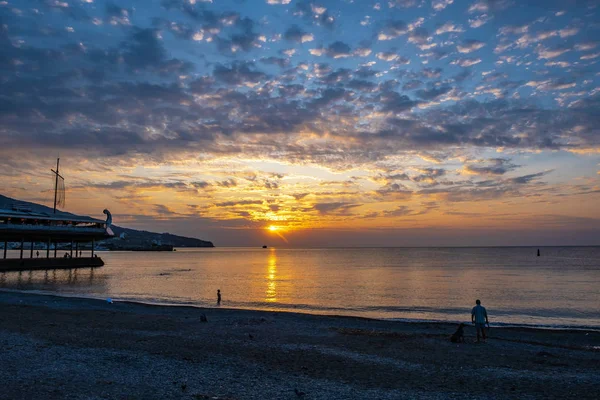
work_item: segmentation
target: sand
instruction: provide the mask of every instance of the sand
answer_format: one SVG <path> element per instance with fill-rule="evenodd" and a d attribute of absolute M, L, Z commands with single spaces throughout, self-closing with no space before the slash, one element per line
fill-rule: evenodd
<path fill-rule="evenodd" d="M 393 322 L 355 318 L 226 309 L 226 301 L 221 308 L 207 309 L 126 303 L 10 292 L 0 292 L 0 399 L 393 399 L 416 398 L 428 399 L 559 398 L 600 399 L 600 331 L 548 330 L 517 328 L 492 328 L 488 343 L 475 344 L 473 327 L 466 327 L 467 343 L 454 345 L 448 339 L 455 328 L 454 324 Z M 205 314 L 209 322 L 201 322 L 201 314 Z"/>

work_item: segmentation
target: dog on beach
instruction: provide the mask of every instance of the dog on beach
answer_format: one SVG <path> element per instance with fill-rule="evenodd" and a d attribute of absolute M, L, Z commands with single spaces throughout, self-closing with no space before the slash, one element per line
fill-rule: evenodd
<path fill-rule="evenodd" d="M 458 327 L 455 333 L 451 335 L 450 340 L 453 343 L 459 343 L 463 342 L 464 344 L 464 323 L 461 323 Z"/>

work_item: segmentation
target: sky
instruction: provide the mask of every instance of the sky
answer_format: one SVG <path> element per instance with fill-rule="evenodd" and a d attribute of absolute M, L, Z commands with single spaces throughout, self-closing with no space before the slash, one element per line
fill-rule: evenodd
<path fill-rule="evenodd" d="M 59 156 L 67 190 L 65 210 L 101 218 L 104 207 L 111 210 L 115 225 L 185 235 L 213 241 L 218 246 L 389 246 L 600 245 L 600 1 L 423 0 L 314 0 L 129 0 L 0 0 L 0 174 L 2 194 L 51 206 L 54 186 L 51 170 Z"/>

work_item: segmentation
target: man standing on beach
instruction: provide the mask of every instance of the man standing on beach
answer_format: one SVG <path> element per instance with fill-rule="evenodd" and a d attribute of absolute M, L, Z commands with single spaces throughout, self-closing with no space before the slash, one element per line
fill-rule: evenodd
<path fill-rule="evenodd" d="M 472 321 L 475 325 L 477 334 L 477 342 L 481 341 L 480 340 L 480 332 L 484 342 L 486 341 L 485 323 L 489 326 L 488 316 L 485 307 L 481 306 L 481 302 L 478 298 L 476 301 L 476 306 L 472 310 Z"/>

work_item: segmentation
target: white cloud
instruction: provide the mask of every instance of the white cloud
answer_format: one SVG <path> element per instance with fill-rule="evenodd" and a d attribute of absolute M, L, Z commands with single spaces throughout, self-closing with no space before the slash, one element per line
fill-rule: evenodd
<path fill-rule="evenodd" d="M 538 45 L 537 49 L 536 47 L 536 51 L 538 54 L 538 59 L 550 59 L 555 58 L 565 53 L 570 51 L 570 49 L 566 48 L 559 48 L 551 49 Z"/>
<path fill-rule="evenodd" d="M 585 60 L 594 59 L 600 57 L 600 53 L 594 53 L 590 54 L 587 54 L 580 57 L 581 60 Z"/>
<path fill-rule="evenodd" d="M 432 8 L 437 11 L 440 11 L 444 9 L 448 6 L 452 4 L 454 0 L 433 0 L 432 3 Z"/>
<path fill-rule="evenodd" d="M 201 30 L 195 33 L 194 34 L 192 38 L 195 41 L 202 41 L 204 37 L 204 32 L 205 31 Z"/>
<path fill-rule="evenodd" d="M 314 39 L 314 35 L 311 33 L 307 34 L 303 34 L 301 38 L 301 42 L 303 43 L 308 42 L 312 42 Z"/>
<path fill-rule="evenodd" d="M 461 33 L 465 31 L 461 25 L 456 25 L 450 22 L 447 22 L 435 30 L 435 34 L 438 35 L 446 33 Z"/>
<path fill-rule="evenodd" d="M 474 28 L 478 28 L 484 25 L 492 19 L 491 17 L 486 14 L 483 14 L 479 16 L 468 20 L 470 27 Z"/>
<path fill-rule="evenodd" d="M 457 45 L 457 49 L 460 53 L 467 54 L 478 50 L 484 47 L 485 45 L 486 44 L 480 41 L 469 41 L 462 44 Z"/>
<path fill-rule="evenodd" d="M 367 47 L 363 48 L 358 48 L 355 50 L 355 54 L 361 57 L 365 57 L 370 55 L 372 52 L 373 51 L 369 48 L 365 48 Z"/>
<path fill-rule="evenodd" d="M 481 62 L 481 59 L 477 58 L 465 58 L 461 59 L 458 59 L 451 62 L 451 64 L 456 65 L 458 65 L 462 67 L 469 67 L 477 64 Z"/>
<path fill-rule="evenodd" d="M 390 62 L 391 61 L 393 61 L 399 58 L 399 55 L 389 52 L 380 52 L 376 55 L 378 59 Z"/>

